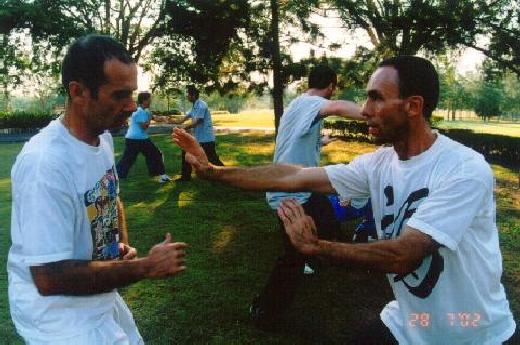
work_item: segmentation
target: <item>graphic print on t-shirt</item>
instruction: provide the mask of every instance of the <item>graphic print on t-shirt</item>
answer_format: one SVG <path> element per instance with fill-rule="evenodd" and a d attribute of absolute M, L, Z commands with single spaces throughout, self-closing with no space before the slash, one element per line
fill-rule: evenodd
<path fill-rule="evenodd" d="M 429 296 L 437 283 L 441 273 L 444 269 L 444 260 L 437 248 L 434 253 L 424 259 L 420 266 L 414 271 L 404 276 L 398 275 L 394 276 L 394 282 L 402 281 L 410 293 L 420 298 L 425 298 Z M 389 208 L 390 214 L 385 214 L 381 220 L 381 229 L 384 235 L 384 239 L 391 239 L 396 238 L 400 235 L 405 223 L 416 211 L 421 202 L 429 195 L 429 188 L 421 188 L 410 193 L 398 210 L 397 215 L 393 214 L 392 208 Z M 386 198 L 385 207 L 394 206 L 394 191 L 392 186 L 388 186 L 384 188 L 384 194 Z"/>
<path fill-rule="evenodd" d="M 116 207 L 117 195 L 117 180 L 114 171 L 114 167 L 108 169 L 105 174 L 95 185 L 92 189 L 87 191 L 84 195 L 84 200 L 91 229 L 93 247 L 92 260 L 105 260 L 116 259 L 119 255 L 119 236 L 117 206 Z"/>

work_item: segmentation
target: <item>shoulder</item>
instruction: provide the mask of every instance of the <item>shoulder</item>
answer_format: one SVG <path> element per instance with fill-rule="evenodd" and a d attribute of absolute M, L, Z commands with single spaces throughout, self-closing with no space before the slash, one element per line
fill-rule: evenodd
<path fill-rule="evenodd" d="M 491 167 L 486 161 L 483 155 L 468 147 L 443 135 L 439 135 L 439 139 L 443 141 L 438 165 L 446 177 L 469 179 L 474 179 L 484 181 L 492 180 L 493 174 Z"/>
<path fill-rule="evenodd" d="M 194 105 L 194 107 L 201 108 L 208 108 L 208 106 L 206 102 L 199 98 L 200 99 L 197 99 Z"/>

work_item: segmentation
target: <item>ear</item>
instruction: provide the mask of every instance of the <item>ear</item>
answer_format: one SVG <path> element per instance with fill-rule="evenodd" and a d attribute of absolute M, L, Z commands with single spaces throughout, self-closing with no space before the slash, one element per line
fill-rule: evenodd
<path fill-rule="evenodd" d="M 71 81 L 69 84 L 69 92 L 71 100 L 74 102 L 80 101 L 81 102 L 85 100 L 88 92 L 88 90 L 82 83 L 75 81 Z"/>
<path fill-rule="evenodd" d="M 409 116 L 412 117 L 423 116 L 423 112 L 424 100 L 422 96 L 411 96 L 410 98 L 409 96 L 406 104 L 405 109 L 408 113 Z"/>

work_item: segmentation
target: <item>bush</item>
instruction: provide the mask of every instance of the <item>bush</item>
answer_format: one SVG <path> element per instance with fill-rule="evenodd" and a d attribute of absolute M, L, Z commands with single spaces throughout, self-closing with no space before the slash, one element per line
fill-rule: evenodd
<path fill-rule="evenodd" d="M 498 163 L 510 168 L 516 169 L 520 168 L 520 138 L 514 137 L 491 134 L 479 134 L 467 129 L 439 129 L 439 132 L 467 146 L 484 155 L 489 162 Z M 367 124 L 363 122 L 349 121 L 326 121 L 323 127 L 332 131 L 331 135 L 339 136 L 347 140 L 367 142 L 370 141 Z"/>
<path fill-rule="evenodd" d="M 9 113 L 0 113 L 0 128 L 21 128 L 25 129 L 34 128 L 42 128 L 49 124 L 49 122 L 58 117 L 54 114 L 36 113 L 31 113 L 23 111 L 16 111 Z"/>

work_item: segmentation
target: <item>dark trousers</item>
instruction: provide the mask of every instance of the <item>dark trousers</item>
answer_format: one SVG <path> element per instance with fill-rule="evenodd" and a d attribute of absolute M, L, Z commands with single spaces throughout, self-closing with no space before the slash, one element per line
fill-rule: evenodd
<path fill-rule="evenodd" d="M 224 165 L 219 158 L 218 154 L 216 152 L 216 146 L 214 141 L 212 142 L 207 142 L 199 143 L 203 149 L 210 163 L 217 166 L 224 166 Z M 186 161 L 185 156 L 186 152 L 182 150 L 182 166 L 181 177 L 187 179 L 191 177 L 192 168 L 190 164 Z"/>
<path fill-rule="evenodd" d="M 126 178 L 129 170 L 134 163 L 139 153 L 142 153 L 145 157 L 148 170 L 150 176 L 155 176 L 165 174 L 165 169 L 162 152 L 156 147 L 150 139 L 137 140 L 135 139 L 125 139 L 125 150 L 121 159 L 116 166 L 119 178 Z"/>
<path fill-rule="evenodd" d="M 368 325 L 359 330 L 355 341 L 352 345 L 398 345 L 397 341 L 392 334 L 389 329 L 378 317 Z"/>
<path fill-rule="evenodd" d="M 255 302 L 265 313 L 267 317 L 277 318 L 290 307 L 297 289 L 302 281 L 305 262 L 309 259 L 297 251 L 292 245 L 288 236 L 285 231 L 282 221 L 278 218 L 284 242 L 284 254 L 277 261 L 266 284 Z M 330 202 L 326 195 L 317 193 L 313 193 L 307 202 L 302 205 L 307 215 L 313 218 L 316 225 L 319 238 L 328 240 L 335 239 L 339 233 L 340 225 L 339 221 L 336 219 Z"/>

